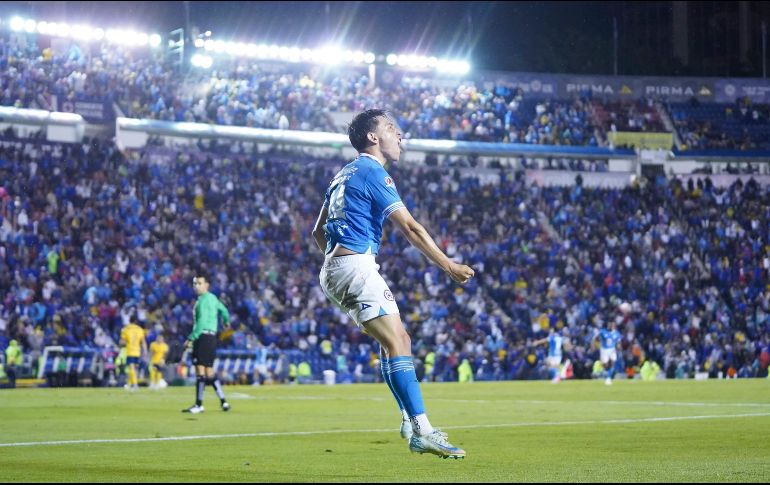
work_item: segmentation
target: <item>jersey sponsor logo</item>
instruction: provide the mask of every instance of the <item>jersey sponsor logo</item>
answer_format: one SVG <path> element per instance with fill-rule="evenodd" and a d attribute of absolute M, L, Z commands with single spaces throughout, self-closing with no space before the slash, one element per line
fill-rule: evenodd
<path fill-rule="evenodd" d="M 384 293 L 385 300 L 394 301 L 394 298 L 392 294 L 389 290 L 385 290 Z"/>
<path fill-rule="evenodd" d="M 389 176 L 384 178 L 385 184 L 387 187 L 391 187 L 394 186 L 394 183 L 391 177 L 390 178 Z"/>

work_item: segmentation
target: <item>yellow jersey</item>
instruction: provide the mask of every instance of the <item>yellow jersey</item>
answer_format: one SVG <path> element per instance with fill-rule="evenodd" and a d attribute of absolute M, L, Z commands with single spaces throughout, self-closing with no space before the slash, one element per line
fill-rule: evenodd
<path fill-rule="evenodd" d="M 121 332 L 121 339 L 125 344 L 128 357 L 141 357 L 142 345 L 145 337 L 143 329 L 136 324 L 130 323 L 123 328 Z"/>
<path fill-rule="evenodd" d="M 165 363 L 165 357 L 169 350 L 169 346 L 165 342 L 161 343 L 155 340 L 150 346 L 149 350 L 151 357 L 150 364 L 161 364 Z"/>

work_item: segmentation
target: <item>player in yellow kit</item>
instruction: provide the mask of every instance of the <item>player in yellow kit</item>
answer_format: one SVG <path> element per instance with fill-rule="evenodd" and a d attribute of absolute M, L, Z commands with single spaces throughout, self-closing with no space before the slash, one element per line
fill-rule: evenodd
<path fill-rule="evenodd" d="M 169 351 L 169 346 L 165 343 L 163 335 L 159 334 L 154 342 L 150 346 L 150 376 L 151 380 L 150 387 L 152 389 L 159 389 L 167 386 L 167 384 L 162 377 L 162 375 L 165 365 L 166 356 Z"/>
<path fill-rule="evenodd" d="M 127 384 L 123 387 L 132 391 L 138 389 L 138 374 L 137 376 L 138 365 L 143 354 L 146 355 L 148 351 L 144 331 L 138 324 L 132 322 L 123 327 L 121 333 L 120 342 L 126 349 L 126 363 L 128 378 Z"/>

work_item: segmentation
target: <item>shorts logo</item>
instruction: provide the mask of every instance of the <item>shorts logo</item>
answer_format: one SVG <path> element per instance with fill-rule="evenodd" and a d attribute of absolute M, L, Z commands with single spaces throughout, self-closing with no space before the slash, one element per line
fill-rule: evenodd
<path fill-rule="evenodd" d="M 384 181 L 385 181 L 386 186 L 389 187 L 394 185 L 394 183 L 391 177 L 385 177 Z"/>
<path fill-rule="evenodd" d="M 371 305 L 365 303 L 361 303 L 361 311 L 365 310 L 372 307 L 371 306 Z"/>
<path fill-rule="evenodd" d="M 385 300 L 394 301 L 394 298 L 392 294 L 389 290 L 385 290 L 384 293 Z"/>

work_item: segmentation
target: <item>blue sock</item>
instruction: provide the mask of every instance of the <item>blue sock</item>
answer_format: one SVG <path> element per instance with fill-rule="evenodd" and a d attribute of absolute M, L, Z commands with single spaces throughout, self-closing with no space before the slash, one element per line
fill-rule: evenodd
<path fill-rule="evenodd" d="M 418 380 L 417 380 L 412 356 L 398 356 L 389 359 L 389 374 L 393 392 L 405 408 L 409 416 L 413 417 L 421 414 L 425 414 L 425 408 Z"/>
<path fill-rule="evenodd" d="M 381 363 L 381 370 L 383 379 L 388 386 L 392 393 L 400 409 L 403 414 L 404 406 L 397 393 L 393 386 L 389 372 L 390 368 L 390 359 L 382 358 Z"/>

